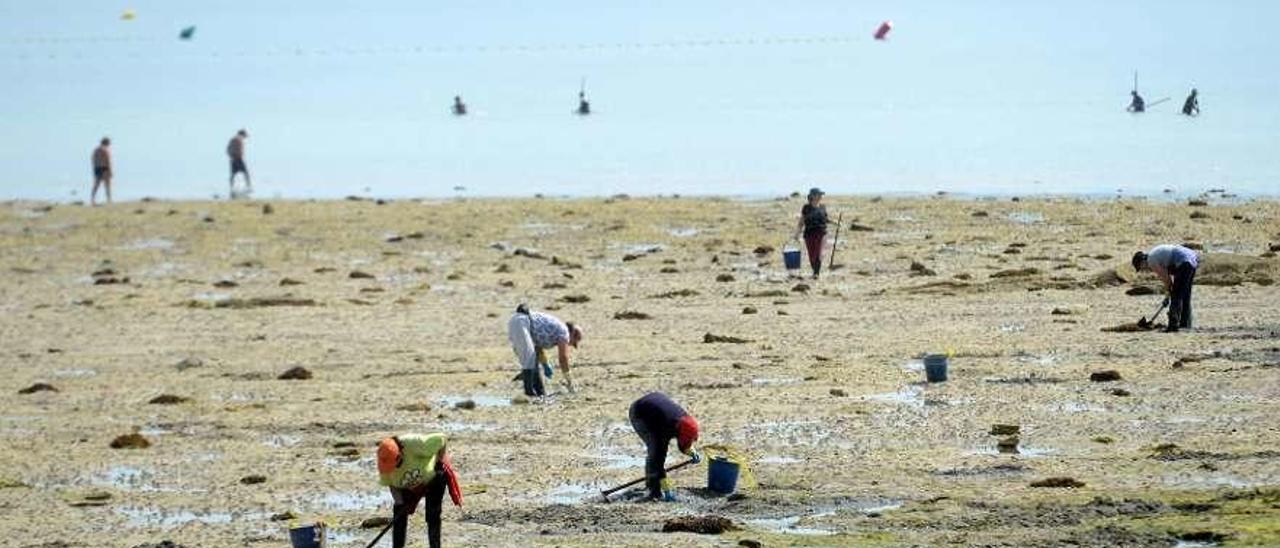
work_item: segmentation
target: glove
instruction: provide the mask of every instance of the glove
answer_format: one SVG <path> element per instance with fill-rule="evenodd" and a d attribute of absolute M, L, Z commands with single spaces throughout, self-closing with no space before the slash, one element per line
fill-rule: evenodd
<path fill-rule="evenodd" d="M 554 369 L 547 363 L 543 362 L 541 365 L 544 374 L 546 378 L 551 379 L 554 373 Z"/>
<path fill-rule="evenodd" d="M 700 452 L 695 449 L 691 449 L 688 455 L 693 463 L 694 465 L 699 464 L 702 460 L 702 456 Z"/>
<path fill-rule="evenodd" d="M 1166 296 L 1163 300 L 1162 302 L 1162 306 L 1168 306 L 1170 303 L 1170 298 Z"/>
<path fill-rule="evenodd" d="M 663 478 L 660 482 L 660 486 L 663 494 L 662 499 L 666 502 L 673 502 L 676 500 L 675 493 L 675 489 L 673 484 L 669 478 Z"/>

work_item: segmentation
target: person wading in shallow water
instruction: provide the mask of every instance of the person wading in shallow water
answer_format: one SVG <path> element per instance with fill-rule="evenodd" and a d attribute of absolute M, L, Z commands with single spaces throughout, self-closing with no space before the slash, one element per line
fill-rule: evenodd
<path fill-rule="evenodd" d="M 549 314 L 538 312 L 532 312 L 522 303 L 508 321 L 508 334 L 510 343 L 521 368 L 520 378 L 523 382 L 525 395 L 531 397 L 546 395 L 542 375 L 544 366 L 549 378 L 552 370 L 546 364 L 545 349 L 556 348 L 558 352 L 558 363 L 563 376 L 564 383 L 569 392 L 576 392 L 571 372 L 569 356 L 571 347 L 576 349 L 583 337 L 583 329 L 572 322 L 565 322 Z"/>
<path fill-rule="evenodd" d="M 690 457 L 696 465 L 703 458 L 693 445 L 699 437 L 699 426 L 697 420 L 663 392 L 652 392 L 635 401 L 629 408 L 629 418 L 634 430 L 646 446 L 645 480 L 650 500 L 662 500 L 670 502 L 675 501 L 675 489 L 665 471 L 665 463 L 670 441 L 675 438 L 679 450 Z"/>
<path fill-rule="evenodd" d="M 812 271 L 812 279 L 818 279 L 820 273 L 822 260 L 822 252 L 825 239 L 828 221 L 827 209 L 821 203 L 824 192 L 815 187 L 810 189 L 807 202 L 802 208 L 800 217 L 794 238 L 798 240 L 802 233 Z"/>
<path fill-rule="evenodd" d="M 1175 332 L 1182 328 L 1192 328 L 1192 313 L 1191 302 L 1192 286 L 1198 265 L 1198 256 L 1194 250 L 1178 245 L 1158 245 L 1147 252 L 1137 251 L 1132 258 L 1132 265 L 1138 272 L 1148 268 L 1157 275 L 1163 284 L 1169 307 L 1167 332 Z"/>
<path fill-rule="evenodd" d="M 447 489 L 455 506 L 462 507 L 462 496 L 457 477 L 445 449 L 447 438 L 441 433 L 427 434 L 405 434 L 383 439 L 377 448 L 377 464 L 380 484 L 389 487 L 393 500 L 392 541 L 393 548 L 404 548 L 406 540 L 408 516 L 414 514 L 420 501 L 425 500 L 425 518 L 428 528 L 428 540 L 430 548 L 439 548 L 441 544 L 441 519 L 443 496 Z"/>

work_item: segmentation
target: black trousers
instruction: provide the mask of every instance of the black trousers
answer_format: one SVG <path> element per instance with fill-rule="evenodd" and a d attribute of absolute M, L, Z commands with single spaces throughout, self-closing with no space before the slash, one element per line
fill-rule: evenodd
<path fill-rule="evenodd" d="M 1192 289 L 1196 268 L 1189 263 L 1182 263 L 1175 268 L 1172 274 L 1173 282 L 1173 289 L 1171 297 L 1169 315 L 1169 327 L 1192 328 L 1192 309 L 1191 305 Z"/>
<path fill-rule="evenodd" d="M 392 535 L 393 548 L 401 548 L 405 547 L 408 520 L 408 516 L 415 512 L 420 500 L 425 500 L 425 519 L 428 529 L 428 540 L 430 548 L 441 548 L 441 517 L 443 500 L 447 485 L 446 480 L 439 463 L 437 463 L 436 476 L 423 487 L 416 489 L 403 489 L 391 488 L 392 496 L 394 501 Z"/>
<path fill-rule="evenodd" d="M 523 383 L 525 395 L 530 397 L 545 396 L 545 388 L 539 364 L 532 369 L 521 369 L 521 376 Z"/>
<path fill-rule="evenodd" d="M 662 497 L 661 482 L 666 476 L 665 463 L 670 439 L 656 439 L 659 437 L 638 417 L 634 405 L 629 410 L 629 419 L 636 433 L 646 445 L 645 482 L 651 498 L 658 498 Z"/>

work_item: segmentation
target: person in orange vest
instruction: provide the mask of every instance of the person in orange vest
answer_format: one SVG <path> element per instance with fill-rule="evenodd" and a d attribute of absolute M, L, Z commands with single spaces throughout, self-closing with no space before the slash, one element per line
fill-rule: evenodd
<path fill-rule="evenodd" d="M 408 516 L 415 512 L 419 502 L 425 499 L 425 519 L 428 529 L 428 540 L 430 548 L 439 548 L 441 544 L 441 519 L 443 496 L 447 489 L 455 506 L 462 507 L 462 496 L 457 477 L 446 451 L 447 437 L 441 433 L 427 434 L 404 434 L 383 439 L 379 444 L 377 452 L 377 463 L 381 486 L 388 486 L 394 502 L 392 528 L 393 548 L 403 548 L 405 544 Z"/>

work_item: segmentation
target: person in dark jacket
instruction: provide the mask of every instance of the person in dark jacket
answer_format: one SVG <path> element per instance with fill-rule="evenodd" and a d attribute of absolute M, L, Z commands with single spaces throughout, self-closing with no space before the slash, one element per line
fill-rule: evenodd
<path fill-rule="evenodd" d="M 1141 113 L 1145 112 L 1145 101 L 1136 90 L 1131 92 L 1131 96 L 1132 98 L 1131 103 L 1127 109 L 1130 113 Z"/>
<path fill-rule="evenodd" d="M 695 464 L 701 461 L 701 454 L 693 447 L 699 436 L 699 426 L 696 419 L 665 394 L 660 392 L 652 392 L 635 401 L 629 408 L 629 417 L 633 428 L 646 446 L 647 455 L 645 469 L 645 478 L 650 500 L 675 501 L 675 491 L 670 479 L 666 477 L 665 462 L 670 441 L 675 438 L 679 450 L 690 457 Z"/>
<path fill-rule="evenodd" d="M 1182 113 L 1187 116 L 1198 116 L 1200 109 L 1198 101 L 1198 89 L 1193 88 L 1185 101 L 1182 109 Z"/>
<path fill-rule="evenodd" d="M 802 208 L 799 221 L 797 225 L 795 238 L 798 239 L 802 233 L 812 271 L 812 279 L 818 279 L 822 261 L 822 252 L 829 220 L 825 206 L 820 203 L 825 193 L 817 187 L 810 189 L 807 202 Z"/>

